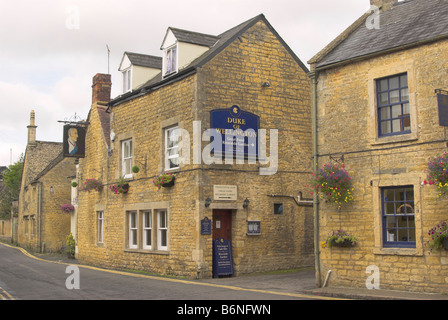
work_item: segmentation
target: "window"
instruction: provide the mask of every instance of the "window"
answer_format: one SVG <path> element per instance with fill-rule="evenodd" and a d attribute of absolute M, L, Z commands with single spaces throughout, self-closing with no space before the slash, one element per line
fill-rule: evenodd
<path fill-rule="evenodd" d="M 179 167 L 179 127 L 173 127 L 165 130 L 165 170 L 175 169 Z"/>
<path fill-rule="evenodd" d="M 376 80 L 377 105 L 378 111 L 378 126 L 379 136 L 385 136 L 409 133 L 411 132 L 411 121 L 410 112 L 409 93 L 407 72 L 403 74 L 397 75 Z"/>
<path fill-rule="evenodd" d="M 165 51 L 165 76 L 173 73 L 177 72 L 177 46 L 173 46 Z"/>
<path fill-rule="evenodd" d="M 123 71 L 123 93 L 125 93 L 131 90 L 131 69 L 126 69 L 128 70 Z"/>
<path fill-rule="evenodd" d="M 167 212 L 164 210 L 159 210 L 158 212 L 157 210 L 158 224 L 158 230 L 157 239 L 158 249 L 161 250 L 167 250 L 167 229 L 168 231 L 167 224 Z"/>
<path fill-rule="evenodd" d="M 139 251 L 168 251 L 168 211 L 165 209 L 155 210 L 148 209 L 144 210 L 127 211 L 127 244 L 126 248 Z"/>
<path fill-rule="evenodd" d="M 150 211 L 147 211 L 143 212 L 143 249 L 146 249 L 151 250 L 152 248 L 152 212 Z"/>
<path fill-rule="evenodd" d="M 274 214 L 282 214 L 283 212 L 283 204 L 281 203 L 275 203 L 274 206 Z"/>
<path fill-rule="evenodd" d="M 133 152 L 132 139 L 122 141 L 122 176 L 124 176 L 124 178 L 132 178 L 132 164 Z"/>
<path fill-rule="evenodd" d="M 137 213 L 136 211 L 132 211 L 128 213 L 129 232 L 128 230 L 129 238 L 129 240 L 128 247 L 134 249 L 138 248 L 138 222 Z"/>
<path fill-rule="evenodd" d="M 104 241 L 104 213 L 103 211 L 99 211 L 97 212 L 98 226 L 98 243 L 103 243 Z"/>
<path fill-rule="evenodd" d="M 383 242 L 383 247 L 410 247 L 414 248 L 416 244 L 415 227 L 414 202 L 414 190 L 412 186 L 407 186 L 403 187 L 381 188 L 382 210 Z"/>

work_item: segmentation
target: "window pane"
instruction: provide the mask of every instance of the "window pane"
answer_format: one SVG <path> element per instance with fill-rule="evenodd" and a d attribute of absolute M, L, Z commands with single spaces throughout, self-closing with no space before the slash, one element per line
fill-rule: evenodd
<path fill-rule="evenodd" d="M 147 229 L 149 230 L 146 230 L 145 235 L 145 245 L 147 246 L 151 246 L 152 242 L 151 244 L 151 234 L 152 230 L 151 229 Z"/>
<path fill-rule="evenodd" d="M 404 87 L 408 87 L 408 81 L 407 74 L 400 76 L 400 84 L 402 88 Z"/>
<path fill-rule="evenodd" d="M 406 89 L 402 89 L 401 92 L 401 101 L 408 101 L 409 99 L 409 92 L 408 88 L 404 88 Z"/>
<path fill-rule="evenodd" d="M 160 236 L 161 235 L 160 243 L 162 247 L 166 247 L 167 245 L 167 230 L 161 230 Z"/>
<path fill-rule="evenodd" d="M 399 87 L 399 77 L 393 77 L 389 79 L 389 90 L 394 89 L 400 88 Z"/>
<path fill-rule="evenodd" d="M 386 134 L 391 133 L 391 125 L 390 121 L 384 121 L 382 122 L 381 123 L 381 134 Z"/>
<path fill-rule="evenodd" d="M 382 105 L 388 105 L 389 103 L 388 99 L 389 99 L 388 93 L 386 92 L 384 93 L 379 94 L 379 104 Z"/>
<path fill-rule="evenodd" d="M 390 91 L 390 104 L 396 103 L 400 102 L 399 90 L 393 90 L 395 91 Z"/>
<path fill-rule="evenodd" d="M 385 120 L 390 119 L 390 117 L 391 107 L 384 107 L 380 109 L 381 111 L 381 120 Z"/>
<path fill-rule="evenodd" d="M 392 132 L 398 132 L 402 131 L 401 128 L 401 120 L 393 120 L 392 127 Z"/>
<path fill-rule="evenodd" d="M 395 204 L 393 203 L 386 203 L 385 206 L 385 212 L 383 212 L 387 215 L 394 215 L 395 213 Z"/>
<path fill-rule="evenodd" d="M 383 79 L 383 80 L 378 81 L 378 90 L 379 92 L 383 91 L 387 91 L 388 89 L 388 81 L 387 79 Z"/>
<path fill-rule="evenodd" d="M 401 116 L 402 112 L 401 107 L 402 109 L 401 105 L 394 105 L 396 106 L 392 106 L 392 118 L 399 118 L 397 117 Z"/>

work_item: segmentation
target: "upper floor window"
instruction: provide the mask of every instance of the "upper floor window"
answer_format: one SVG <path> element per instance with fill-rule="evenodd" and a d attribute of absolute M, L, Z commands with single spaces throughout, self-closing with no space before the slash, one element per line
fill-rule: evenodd
<path fill-rule="evenodd" d="M 165 71 L 164 76 L 177 72 L 177 47 L 176 45 L 172 47 L 165 50 Z"/>
<path fill-rule="evenodd" d="M 132 176 L 132 168 L 133 150 L 132 139 L 128 139 L 130 140 L 126 140 L 122 141 L 122 176 L 125 178 L 131 178 Z"/>
<path fill-rule="evenodd" d="M 125 93 L 131 90 L 131 70 L 130 68 L 122 72 L 123 76 L 123 93 Z"/>
<path fill-rule="evenodd" d="M 173 127 L 165 129 L 165 170 L 175 169 L 179 167 L 179 127 L 175 126 L 177 127 Z"/>
<path fill-rule="evenodd" d="M 408 77 L 406 73 L 398 75 L 392 76 L 376 80 L 376 85 L 378 116 L 378 124 L 379 136 L 385 136 L 409 133 L 411 132 L 411 122 L 409 98 Z"/>
<path fill-rule="evenodd" d="M 416 243 L 416 235 L 414 201 L 414 191 L 413 186 L 405 186 L 403 187 L 398 187 L 382 188 L 382 214 L 383 236 L 383 247 L 415 247 Z"/>

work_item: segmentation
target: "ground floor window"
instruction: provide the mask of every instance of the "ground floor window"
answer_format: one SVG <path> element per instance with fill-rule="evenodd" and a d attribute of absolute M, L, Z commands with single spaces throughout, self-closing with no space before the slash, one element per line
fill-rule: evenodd
<path fill-rule="evenodd" d="M 382 215 L 383 247 L 406 247 L 415 248 L 416 244 L 414 198 L 414 191 L 413 186 L 405 186 L 401 187 L 385 187 L 381 189 Z"/>
<path fill-rule="evenodd" d="M 168 224 L 168 211 L 165 209 L 150 209 L 146 210 L 127 211 L 127 248 L 130 249 L 157 251 L 168 251 L 168 235 L 169 231 Z"/>

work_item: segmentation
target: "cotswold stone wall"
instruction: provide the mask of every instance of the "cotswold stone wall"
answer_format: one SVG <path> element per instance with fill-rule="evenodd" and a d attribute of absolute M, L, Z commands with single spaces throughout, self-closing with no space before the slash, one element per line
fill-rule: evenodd
<path fill-rule="evenodd" d="M 366 268 L 372 265 L 378 267 L 381 288 L 390 289 L 446 293 L 448 288 L 448 254 L 443 250 L 430 254 L 425 244 L 429 239 L 428 230 L 440 222 L 448 219 L 448 200 L 436 198 L 435 187 L 422 185 L 426 175 L 425 171 L 428 160 L 447 151 L 446 138 L 446 129 L 438 125 L 438 113 L 435 89 L 447 89 L 448 81 L 446 64 L 448 44 L 446 40 L 333 68 L 319 73 L 318 81 L 318 130 L 319 154 L 324 155 L 319 158 L 319 167 L 330 161 L 330 156 L 343 161 L 353 180 L 354 186 L 354 202 L 339 211 L 324 203 L 320 203 L 320 241 L 324 242 L 333 230 L 342 229 L 357 237 L 359 242 L 355 248 L 321 248 L 322 282 L 330 269 L 329 285 L 335 285 L 365 287 L 367 278 Z M 378 137 L 375 86 L 375 79 L 402 73 L 408 74 L 411 123 L 411 133 L 384 138 Z M 385 248 L 383 242 L 381 192 L 383 187 L 410 186 L 414 189 L 415 208 L 416 248 Z"/>
<path fill-rule="evenodd" d="M 212 220 L 214 210 L 226 209 L 231 211 L 233 259 L 235 274 L 296 268 L 313 264 L 313 230 L 312 207 L 299 207 L 293 199 L 309 182 L 311 166 L 310 82 L 305 72 L 266 25 L 260 21 L 192 75 L 112 108 L 111 130 L 116 134 L 109 153 L 101 143 L 101 127 L 93 111 L 90 116 L 90 125 L 87 133 L 86 154 L 80 169 L 83 178 L 101 178 L 104 185 L 103 191 L 80 191 L 78 214 L 78 259 L 82 262 L 113 268 L 143 270 L 154 273 L 189 277 L 212 277 L 212 235 L 200 235 L 200 221 L 206 217 Z M 260 128 L 269 130 L 278 129 L 279 150 L 277 174 L 262 177 L 259 172 L 260 164 L 193 164 L 193 121 L 201 121 L 201 133 L 210 127 L 210 110 L 228 108 L 237 104 L 241 109 L 260 116 Z M 164 129 L 175 125 L 186 130 L 190 137 L 190 162 L 171 172 L 175 175 L 175 186 L 157 191 L 152 182 L 154 177 L 164 169 Z M 133 164 L 141 169 L 129 179 L 129 193 L 115 195 L 108 188 L 121 177 L 121 142 L 132 138 L 133 150 Z M 165 209 L 168 215 L 167 250 L 160 250 L 157 231 L 157 213 Z M 237 185 L 237 200 L 225 201 L 214 200 L 213 185 Z M 149 212 L 153 218 L 152 249 L 144 248 L 143 216 Z M 129 244 L 129 212 L 136 212 L 139 226 L 137 232 L 138 243 L 134 247 Z M 261 235 L 247 236 L 247 220 L 261 221 Z M 98 242 L 97 211 L 104 211 L 104 242 Z M 274 203 L 283 203 L 283 214 L 274 215 Z M 201 153 L 210 142 L 202 140 L 200 148 Z M 248 208 L 242 208 L 246 197 L 250 202 Z M 207 198 L 211 199 L 210 207 L 204 206 Z M 271 87 L 262 87 L 263 82 L 269 82 Z"/>

